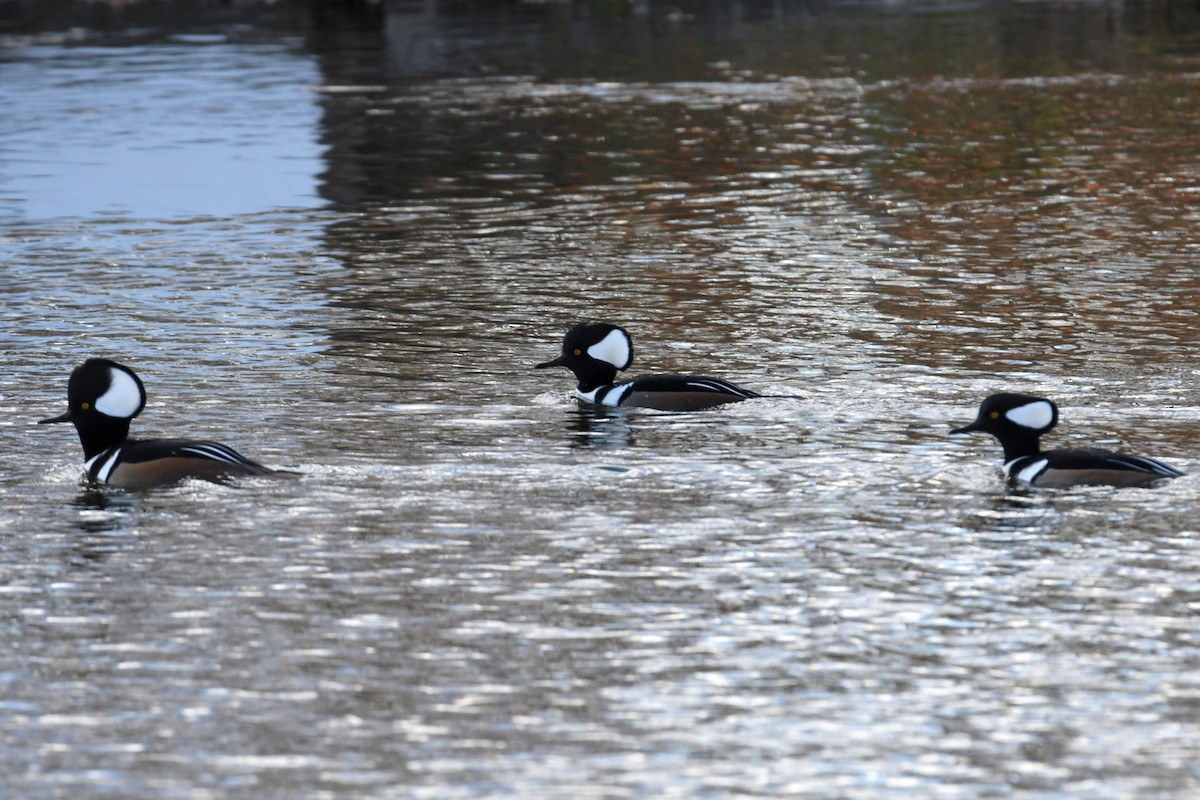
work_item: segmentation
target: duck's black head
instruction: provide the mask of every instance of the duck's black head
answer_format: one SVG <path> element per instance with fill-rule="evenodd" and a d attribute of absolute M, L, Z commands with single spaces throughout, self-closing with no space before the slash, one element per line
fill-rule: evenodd
<path fill-rule="evenodd" d="M 130 423 L 145 407 L 146 395 L 142 382 L 130 368 L 106 359 L 93 358 L 86 361 L 72 372 L 68 385 L 68 411 L 60 416 L 42 420 L 39 424 L 72 422 L 76 428 L 87 459 L 111 446 L 127 440 Z"/>
<path fill-rule="evenodd" d="M 627 369 L 632 363 L 633 357 L 632 342 L 628 333 L 621 327 L 606 323 L 582 323 L 570 329 L 564 339 L 562 353 L 558 358 L 536 365 L 535 368 L 563 366 L 571 370 L 579 381 L 579 389 L 585 392 L 613 382 L 618 372 Z"/>
<path fill-rule="evenodd" d="M 1057 406 L 1050 400 L 1035 396 L 1012 393 L 998 393 L 988 397 L 982 402 L 976 419 L 971 424 L 951 430 L 952 435 L 980 431 L 991 433 L 1004 447 L 1006 461 L 1023 456 L 1036 454 L 1039 450 L 1039 437 L 1054 428 L 1058 420 Z"/>

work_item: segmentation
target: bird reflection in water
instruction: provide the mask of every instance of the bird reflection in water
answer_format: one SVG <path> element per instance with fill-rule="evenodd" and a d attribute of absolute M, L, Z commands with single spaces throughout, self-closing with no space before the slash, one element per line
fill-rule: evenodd
<path fill-rule="evenodd" d="M 635 442 L 627 411 L 588 404 L 582 404 L 568 412 L 566 428 L 570 446 L 574 448 L 601 450 L 619 450 L 632 446 Z"/>
<path fill-rule="evenodd" d="M 134 502 L 128 494 L 104 490 L 90 485 L 81 490 L 80 494 L 70 504 L 78 510 L 77 526 L 85 533 L 94 534 L 106 533 L 127 528 L 133 523 L 132 513 L 135 509 Z"/>

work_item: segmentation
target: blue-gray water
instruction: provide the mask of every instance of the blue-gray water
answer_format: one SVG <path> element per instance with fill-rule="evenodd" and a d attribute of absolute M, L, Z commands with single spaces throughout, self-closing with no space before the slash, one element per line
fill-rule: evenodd
<path fill-rule="evenodd" d="M 119 14 L 108 26 L 8 31 L 0 42 L 0 446 L 0 795 L 17 798 L 414 797 L 1194 798 L 1200 790 L 1200 530 L 1195 476 L 1151 490 L 1010 491 L 999 481 L 1000 448 L 988 437 L 948 437 L 992 390 L 1051 395 L 1063 411 L 1053 442 L 1126 448 L 1198 473 L 1200 266 L 1200 14 L 1177 4 L 752 5 L 664 11 L 656 5 L 550 4 L 469 17 L 394 2 L 379 25 L 288 15 L 163 27 Z M 128 493 L 87 488 L 73 431 L 32 424 L 63 409 L 69 370 L 88 355 L 115 357 L 139 370 L 151 398 L 135 432 L 215 438 L 304 478 Z M 633 332 L 638 369 L 702 371 L 779 397 L 688 415 L 586 412 L 569 399 L 569 374 L 529 368 L 557 353 L 565 329 L 584 317 L 620 321 Z"/>

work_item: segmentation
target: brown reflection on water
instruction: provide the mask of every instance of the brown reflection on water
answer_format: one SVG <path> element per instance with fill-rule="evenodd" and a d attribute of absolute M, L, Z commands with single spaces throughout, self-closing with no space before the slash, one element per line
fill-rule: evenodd
<path fill-rule="evenodd" d="M 1136 195 L 1156 222 L 1172 222 L 1172 215 L 1161 216 L 1165 209 L 1193 210 L 1200 187 L 1200 169 L 1192 156 L 1200 142 L 1200 130 L 1191 107 L 1199 84 L 1192 75 L 1150 75 L 1138 77 L 1085 74 L 1071 77 L 1008 81 L 972 80 L 901 84 L 881 97 L 880 115 L 895 122 L 895 137 L 885 141 L 887 156 L 875 172 L 882 180 L 934 208 L 981 200 L 1006 200 L 1017 207 L 1023 203 L 1038 208 L 1043 201 L 1096 203 L 1100 209 L 1120 205 L 1122 200 Z"/>
<path fill-rule="evenodd" d="M 907 322 L 908 333 L 950 363 L 998 373 L 1022 361 L 1090 371 L 1177 359 L 1194 350 L 1200 285 L 1200 127 L 1191 108 L 1197 87 L 1193 76 L 1152 75 L 1128 77 L 1088 75 L 1059 80 L 902 83 L 884 95 L 880 114 L 891 122 L 882 160 L 871 169 L 887 206 L 881 228 L 902 239 L 908 260 L 902 280 L 880 283 L 880 311 Z"/>
<path fill-rule="evenodd" d="M 326 80 L 322 95 L 330 165 L 324 195 L 354 216 L 331 227 L 328 245 L 351 272 L 333 299 L 366 318 L 332 335 L 344 352 L 398 361 L 419 360 L 418 332 L 455 331 L 459 311 L 474 309 L 498 338 L 483 341 L 491 363 L 520 356 L 503 337 L 553 336 L 569 321 L 601 311 L 647 321 L 650 335 L 694 327 L 719 340 L 822 335 L 833 327 L 898 362 L 997 373 L 1055 359 L 1054 370 L 1080 370 L 1098 356 L 1118 365 L 1172 360 L 1194 343 L 1197 128 L 1192 111 L 1195 13 L 1179 8 L 1137 4 L 1085 13 L 1059 5 L 987 6 L 960 13 L 891 16 L 816 5 L 776 7 L 716 5 L 667 26 L 653 3 L 646 15 L 592 15 L 593 7 L 458 16 L 446 5 L 395 5 L 380 35 L 362 36 L 351 51 L 314 38 Z M 767 313 L 792 313 L 802 292 L 803 302 L 828 311 L 790 319 L 786 335 L 753 323 Z M 784 36 L 820 43 L 811 59 L 773 43 Z M 733 44 L 761 53 L 737 62 L 702 56 Z M 858 260 L 876 268 L 867 286 L 850 276 Z M 645 59 L 681 48 L 692 48 L 694 58 Z M 634 54 L 600 47 L 620 38 Z M 810 262 L 833 258 L 836 268 L 810 268 Z"/>
<path fill-rule="evenodd" d="M 479 378 L 482 392 L 500 363 L 526 364 L 536 356 L 512 348 L 544 337 L 551 348 L 568 325 L 584 317 L 612 316 L 640 328 L 639 336 L 705 343 L 780 336 L 745 324 L 763 312 L 755 299 L 764 276 L 748 267 L 790 258 L 810 233 L 803 224 L 778 225 L 810 216 L 812 207 L 839 204 L 838 193 L 855 181 L 860 157 L 853 144 L 862 126 L 857 87 L 848 82 L 665 86 L 581 83 L 548 85 L 522 79 L 486 79 L 325 93 L 328 125 L 339 132 L 330 159 L 351 161 L 328 190 L 332 199 L 355 197 L 356 214 L 328 228 L 328 246 L 348 268 L 348 278 L 332 290 L 335 302 L 364 316 L 363 323 L 333 333 L 338 352 L 414 364 L 425 360 L 420 341 L 431 332 L 454 332 L 470 309 L 496 333 L 463 350 L 460 369 Z M 640 367 L 681 368 L 668 354 L 639 348 Z M 428 379 L 445 372 L 431 365 Z"/>

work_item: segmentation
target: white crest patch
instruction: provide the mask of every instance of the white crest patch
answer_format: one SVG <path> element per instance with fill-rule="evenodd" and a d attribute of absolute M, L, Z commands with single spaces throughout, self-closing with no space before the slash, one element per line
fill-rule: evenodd
<path fill-rule="evenodd" d="M 630 337 L 622 330 L 618 328 L 611 331 L 599 342 L 587 348 L 588 356 L 610 364 L 622 371 L 630 366 L 632 353 Z"/>
<path fill-rule="evenodd" d="M 121 418 L 132 418 L 142 405 L 143 399 L 141 390 L 136 380 L 129 374 L 122 370 L 110 367 L 110 385 L 107 391 L 95 401 L 95 410 L 112 417 Z"/>
<path fill-rule="evenodd" d="M 1010 421 L 1018 425 L 1035 430 L 1041 430 L 1047 428 L 1054 419 L 1053 408 L 1049 402 L 1044 400 L 1039 400 L 1008 410 L 1005 415 Z"/>

